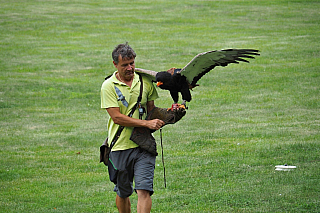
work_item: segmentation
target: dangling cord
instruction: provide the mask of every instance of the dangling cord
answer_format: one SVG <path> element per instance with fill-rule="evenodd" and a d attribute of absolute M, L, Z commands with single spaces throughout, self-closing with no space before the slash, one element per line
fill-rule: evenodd
<path fill-rule="evenodd" d="M 162 151 L 162 161 L 164 172 L 164 185 L 166 189 L 166 178 L 165 171 L 164 156 L 163 146 L 162 139 L 162 127 L 160 130 L 161 147 Z"/>

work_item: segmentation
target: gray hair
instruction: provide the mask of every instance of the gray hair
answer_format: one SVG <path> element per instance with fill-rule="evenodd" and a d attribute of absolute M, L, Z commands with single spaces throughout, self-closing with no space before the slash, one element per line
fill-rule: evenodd
<path fill-rule="evenodd" d="M 131 59 L 136 57 L 136 53 L 134 51 L 128 44 L 128 42 L 124 43 L 126 44 L 120 44 L 116 46 L 112 53 L 112 57 L 114 62 L 118 65 L 119 59 L 120 54 L 123 59 Z"/>

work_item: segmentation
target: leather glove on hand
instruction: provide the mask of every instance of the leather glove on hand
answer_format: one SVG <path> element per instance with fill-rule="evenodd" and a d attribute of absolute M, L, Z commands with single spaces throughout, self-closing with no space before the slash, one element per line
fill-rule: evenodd
<path fill-rule="evenodd" d="M 185 109 L 181 108 L 178 109 L 173 111 L 169 110 L 168 112 L 167 108 L 162 108 L 154 107 L 148 115 L 147 114 L 146 120 L 159 119 L 164 121 L 166 126 L 168 124 L 173 124 L 179 121 L 186 113 Z M 156 130 L 151 130 L 151 132 L 154 132 Z"/>
<path fill-rule="evenodd" d="M 155 139 L 152 135 L 151 133 L 155 131 L 144 127 L 135 127 L 131 135 L 130 140 L 131 140 L 137 144 L 142 148 L 146 150 L 152 154 L 156 156 L 158 155 L 156 148 L 156 143 Z M 173 111 L 168 111 L 167 108 L 161 108 L 155 107 L 155 108 L 151 110 L 151 112 L 147 115 L 146 120 L 159 119 L 164 121 L 166 126 L 168 124 L 173 124 L 179 121 L 186 113 L 185 109 L 181 108 Z"/>

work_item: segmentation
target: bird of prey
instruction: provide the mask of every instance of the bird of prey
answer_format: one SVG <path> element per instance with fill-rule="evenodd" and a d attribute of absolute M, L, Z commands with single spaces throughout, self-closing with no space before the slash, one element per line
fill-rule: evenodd
<path fill-rule="evenodd" d="M 218 66 L 224 67 L 232 63 L 246 62 L 249 63 L 248 59 L 254 59 L 254 56 L 260 55 L 259 50 L 251 49 L 227 49 L 223 50 L 218 50 L 201 53 L 195 56 L 184 68 L 180 69 L 171 69 L 167 71 L 163 71 L 159 72 L 137 68 L 134 70 L 138 72 L 146 73 L 154 77 L 158 87 L 165 90 L 169 90 L 174 103 L 171 109 L 175 109 L 178 107 L 182 106 L 186 107 L 186 102 L 190 102 L 192 98 L 191 95 L 190 90 L 198 85 L 196 84 L 198 80 L 211 70 Z M 178 105 L 179 91 L 181 93 L 183 101 L 181 105 Z"/>

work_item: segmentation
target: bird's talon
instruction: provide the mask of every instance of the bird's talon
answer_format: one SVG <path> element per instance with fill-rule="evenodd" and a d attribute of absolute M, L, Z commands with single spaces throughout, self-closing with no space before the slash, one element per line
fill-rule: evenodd
<path fill-rule="evenodd" d="M 179 109 L 179 105 L 181 104 L 174 103 L 173 105 L 172 103 L 171 111 L 173 111 Z"/>
<path fill-rule="evenodd" d="M 179 104 L 179 109 L 187 109 L 186 105 L 183 104 Z"/>
<path fill-rule="evenodd" d="M 173 111 L 181 109 L 188 109 L 185 104 L 179 104 L 175 103 L 177 104 L 172 104 L 172 107 L 167 109 L 167 111 Z"/>

